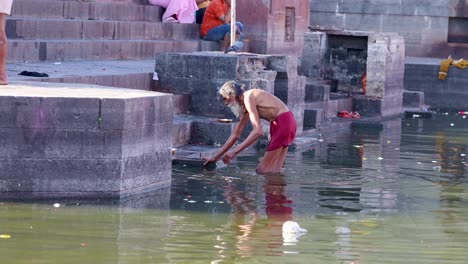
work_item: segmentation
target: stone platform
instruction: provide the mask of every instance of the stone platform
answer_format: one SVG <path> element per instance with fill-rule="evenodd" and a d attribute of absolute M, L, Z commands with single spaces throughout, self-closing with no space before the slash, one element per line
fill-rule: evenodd
<path fill-rule="evenodd" d="M 173 109 L 172 95 L 153 92 L 88 85 L 27 82 L 16 82 L 0 88 L 0 177 L 0 192 L 2 196 L 37 197 L 121 197 L 169 185 L 171 177 L 171 140 Z"/>

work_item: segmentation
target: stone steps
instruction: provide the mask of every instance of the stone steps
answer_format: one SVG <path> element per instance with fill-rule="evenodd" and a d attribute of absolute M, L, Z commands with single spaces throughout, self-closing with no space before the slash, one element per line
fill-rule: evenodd
<path fill-rule="evenodd" d="M 337 113 L 340 111 L 349 111 L 349 112 L 353 110 L 353 102 L 351 97 L 342 97 L 331 93 L 329 100 L 323 101 L 305 102 L 304 115 L 304 130 L 308 130 L 318 128 L 325 121 L 332 118 L 336 118 Z"/>
<path fill-rule="evenodd" d="M 149 60 L 127 61 L 72 61 L 56 63 L 45 62 L 29 63 L 9 63 L 7 66 L 7 73 L 10 81 L 34 81 L 47 82 L 91 84 L 124 88 L 143 90 L 153 90 L 153 84 L 152 77 L 154 70 L 154 60 L 150 59 Z M 17 75 L 23 71 L 46 73 L 50 77 L 40 78 Z"/>
<path fill-rule="evenodd" d="M 211 50 L 218 50 L 218 43 L 202 41 L 199 35 L 199 24 L 161 23 L 163 8 L 150 5 L 144 5 L 145 1 L 124 0 L 120 1 L 101 0 L 95 1 L 59 0 L 41 0 L 32 2 L 28 0 L 17 0 L 13 2 L 12 15 L 7 18 L 6 27 L 8 42 L 7 62 L 73 61 L 82 60 L 133 60 L 154 58 L 155 54 L 167 52 L 187 52 Z"/>
<path fill-rule="evenodd" d="M 61 40 L 168 40 L 199 40 L 199 24 L 160 23 L 141 21 L 98 20 L 70 19 L 44 18 L 32 18 L 12 17 L 7 19 L 6 24 L 6 32 L 9 40 L 20 39 L 39 39 L 46 40 L 50 39 Z"/>
<path fill-rule="evenodd" d="M 13 17 L 55 18 L 68 19 L 99 20 L 139 21 L 157 22 L 161 22 L 161 18 L 163 13 L 163 8 L 157 6 L 136 4 L 135 2 L 129 3 L 128 1 L 116 2 L 105 1 L 93 2 L 58 0 L 38 0 L 34 1 L 28 0 L 14 0 L 11 13 Z"/>
<path fill-rule="evenodd" d="M 204 46 L 204 41 L 198 40 L 41 40 L 37 39 L 33 40 L 26 40 L 14 39 L 8 41 L 8 45 L 7 62 L 18 62 L 25 61 L 29 62 L 50 61 L 87 60 L 119 60 L 146 59 L 153 58 L 157 53 L 174 52 L 192 52 L 209 46 Z"/>
<path fill-rule="evenodd" d="M 220 146 L 227 140 L 237 122 L 225 123 L 219 122 L 218 119 L 219 118 L 195 115 L 180 114 L 174 116 L 173 129 L 173 146 L 194 145 L 203 145 Z"/>

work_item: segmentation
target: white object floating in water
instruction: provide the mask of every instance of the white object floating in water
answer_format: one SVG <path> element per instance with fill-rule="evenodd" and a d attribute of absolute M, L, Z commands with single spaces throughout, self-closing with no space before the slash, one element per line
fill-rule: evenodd
<path fill-rule="evenodd" d="M 186 202 L 191 203 L 195 203 L 197 202 L 193 200 L 189 200 Z"/>
<path fill-rule="evenodd" d="M 422 164 L 422 162 L 417 162 L 417 164 Z"/>
<path fill-rule="evenodd" d="M 437 161 L 432 161 L 432 163 L 437 163 Z"/>
<path fill-rule="evenodd" d="M 453 127 L 454 125 L 454 123 L 452 123 L 449 125 Z"/>
<path fill-rule="evenodd" d="M 379 157 L 376 159 L 380 160 L 383 160 L 383 157 Z"/>
<path fill-rule="evenodd" d="M 56 208 L 59 208 L 60 206 L 60 204 L 59 203 L 55 203 L 52 205 Z"/>
<path fill-rule="evenodd" d="M 466 155 L 467 154 L 461 153 L 460 156 L 465 157 Z"/>
<path fill-rule="evenodd" d="M 297 238 L 298 238 L 303 235 L 307 232 L 307 230 L 300 227 L 298 223 L 293 221 L 285 221 L 287 222 L 283 223 L 282 230 L 283 241 L 286 245 L 289 243 L 293 243 L 297 242 Z"/>
<path fill-rule="evenodd" d="M 205 203 L 212 203 L 212 201 L 207 200 L 205 201 L 203 202 Z"/>
<path fill-rule="evenodd" d="M 343 235 L 347 235 L 351 233 L 351 229 L 347 227 L 337 227 L 336 230 L 336 234 Z"/>
<path fill-rule="evenodd" d="M 323 142 L 323 139 L 318 139 L 319 142 Z"/>

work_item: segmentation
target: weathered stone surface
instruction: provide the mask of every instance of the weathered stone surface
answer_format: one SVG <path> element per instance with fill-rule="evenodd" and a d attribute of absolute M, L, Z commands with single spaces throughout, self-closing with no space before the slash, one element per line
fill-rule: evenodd
<path fill-rule="evenodd" d="M 296 0 L 292 1 L 288 0 L 265 1 L 259 0 L 237 0 L 237 19 L 247 25 L 247 29 L 249 41 L 249 47 L 252 52 L 263 54 L 283 54 L 301 56 L 303 46 L 304 32 L 306 32 L 309 21 L 309 0 Z M 294 17 L 287 17 L 286 12 L 287 9 L 293 10 Z"/>
<path fill-rule="evenodd" d="M 171 95 L 152 92 L 81 85 L 41 83 L 25 84 L 10 84 L 7 88 L 0 91 L 0 139 L 0 168 L 3 172 L 0 177 L 2 191 L 35 195 L 72 196 L 119 196 L 123 193 L 130 193 L 145 189 L 151 189 L 166 185 L 170 182 L 171 160 L 173 104 Z"/>
<path fill-rule="evenodd" d="M 424 94 L 423 92 L 415 91 L 404 91 L 403 96 L 403 106 L 406 108 L 413 108 L 422 109 L 422 108 L 424 104 Z"/>
<path fill-rule="evenodd" d="M 329 99 L 330 89 L 330 85 L 323 84 L 310 82 L 307 82 L 305 89 L 305 100 L 306 102 L 315 101 L 328 101 Z"/>
<path fill-rule="evenodd" d="M 408 0 L 401 1 L 371 0 L 341 1 L 337 0 L 325 1 L 311 0 L 310 5 L 310 26 L 328 30 L 353 30 L 377 32 L 395 32 L 405 37 L 407 55 L 411 56 L 432 57 L 445 57 L 449 55 L 466 56 L 468 49 L 460 46 L 455 47 L 448 42 L 449 20 L 458 17 L 465 17 L 468 13 L 468 6 L 464 1 L 452 0 L 448 1 L 442 0 L 433 1 L 429 0 L 412 1 Z"/>
<path fill-rule="evenodd" d="M 450 67 L 446 79 L 442 81 L 438 79 L 438 75 L 441 59 L 408 58 L 405 67 L 404 86 L 407 91 L 419 91 L 424 93 L 424 102 L 432 108 L 460 110 L 465 110 L 467 107 L 466 99 L 468 96 L 468 90 L 465 88 L 468 87 L 468 81 L 466 77 L 466 69 L 462 70 L 450 65 Z"/>

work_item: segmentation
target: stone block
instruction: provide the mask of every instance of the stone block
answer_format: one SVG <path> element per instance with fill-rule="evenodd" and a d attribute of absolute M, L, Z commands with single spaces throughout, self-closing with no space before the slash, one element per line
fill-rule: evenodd
<path fill-rule="evenodd" d="M 122 156 L 122 145 L 124 142 L 122 136 L 122 131 L 90 129 L 86 130 L 70 129 L 47 129 L 43 128 L 39 129 L 23 128 L 1 128 L 0 133 L 2 137 L 0 140 L 0 158 L 21 159 L 116 159 Z"/>
<path fill-rule="evenodd" d="M 212 79 L 213 78 L 211 70 L 212 68 L 212 61 L 211 57 L 205 56 L 184 56 L 182 57 L 186 64 L 185 75 L 188 77 L 200 80 Z M 177 76 L 176 72 L 173 75 Z M 230 68 L 226 69 L 229 70 Z"/>
<path fill-rule="evenodd" d="M 118 196 L 120 189 L 120 176 L 123 169 L 120 160 L 116 159 L 0 159 L 0 166 L 2 169 L 2 175 L 0 179 L 2 192 L 22 192 L 26 193 L 35 192 L 49 193 L 53 193 L 64 197 L 86 193 L 99 193 L 103 196 Z M 30 194 L 26 194 L 22 196 L 25 197 Z"/>
<path fill-rule="evenodd" d="M 415 91 L 404 91 L 403 96 L 403 106 L 407 108 L 415 108 L 422 109 L 422 108 L 424 104 L 424 94 L 423 92 Z"/>
<path fill-rule="evenodd" d="M 191 114 L 201 115 L 222 118 L 232 118 L 233 116 L 229 109 L 225 106 L 223 102 L 218 100 L 218 96 L 217 92 L 220 86 L 228 80 L 215 80 L 207 81 L 194 79 L 191 81 L 192 93 L 192 103 L 190 109 Z"/>
<path fill-rule="evenodd" d="M 226 123 L 206 122 L 193 122 L 191 129 L 191 133 L 190 144 L 205 144 L 212 145 L 223 144 L 229 137 L 236 123 L 230 123 L 224 124 Z"/>
<path fill-rule="evenodd" d="M 125 192 L 137 190 L 140 191 L 143 189 L 155 189 L 159 187 L 170 185 L 172 165 L 172 156 L 169 149 L 163 151 L 141 155 L 128 157 L 123 160 L 123 167 L 124 169 L 122 173 L 120 191 Z"/>
<path fill-rule="evenodd" d="M 159 80 L 155 83 L 155 90 L 161 92 L 177 94 L 182 95 L 190 95 L 192 92 L 192 87 L 190 84 L 191 80 L 190 80 L 186 78 L 182 78 L 174 77 L 170 75 L 161 75 L 158 73 Z"/>
<path fill-rule="evenodd" d="M 328 101 L 329 99 L 330 90 L 330 86 L 325 84 L 321 84 L 309 82 L 307 82 L 305 89 L 305 101 Z"/>
<path fill-rule="evenodd" d="M 220 49 L 220 43 L 216 41 L 213 41 L 199 40 L 198 50 L 201 51 L 216 51 Z"/>
<path fill-rule="evenodd" d="M 290 76 L 295 76 L 297 75 L 298 63 L 297 58 L 288 56 L 268 56 L 267 59 L 268 60 L 266 68 L 270 70 L 276 71 L 278 75 L 284 74 L 282 75 L 286 78 Z"/>
<path fill-rule="evenodd" d="M 149 92 L 122 89 L 73 85 L 41 84 L 12 86 L 1 94 L 0 122 L 4 127 L 0 128 L 0 167 L 4 172 L 0 177 L 0 189 L 10 192 L 20 192 L 27 196 L 39 194 L 45 196 L 118 196 L 125 192 L 155 188 L 170 183 L 173 104 L 171 95 Z"/>
<path fill-rule="evenodd" d="M 317 109 L 304 109 L 304 117 L 303 122 L 304 130 L 307 130 L 319 127 L 323 119 L 323 110 Z"/>
<path fill-rule="evenodd" d="M 13 2 L 11 14 L 14 14 L 15 16 L 28 17 L 36 17 L 59 18 L 63 18 L 63 14 L 64 2 L 62 1 L 44 0 L 35 2 L 34 5 L 31 5 L 31 1 L 27 0 L 16 0 Z"/>
<path fill-rule="evenodd" d="M 82 23 L 77 21 L 57 20 L 37 20 L 18 18 L 13 18 L 6 20 L 6 29 L 7 37 L 13 39 L 21 38 L 22 39 L 81 39 L 82 35 Z"/>
<path fill-rule="evenodd" d="M 177 120 L 175 117 L 173 125 L 172 140 L 173 147 L 176 147 L 184 145 L 189 144 L 190 140 L 190 136 L 192 123 L 191 121 L 185 121 Z"/>
<path fill-rule="evenodd" d="M 98 21 L 82 21 L 82 39 L 104 39 L 111 40 L 115 38 L 118 39 L 137 39 L 132 37 L 123 35 L 117 26 L 123 24 L 118 22 Z"/>
<path fill-rule="evenodd" d="M 239 65 L 237 56 L 220 56 L 214 56 L 210 57 L 210 62 L 209 67 L 210 65 L 209 71 L 210 69 L 209 76 L 213 79 L 222 79 L 235 80 L 237 76 L 238 72 L 238 67 Z M 238 79 L 243 79 L 242 77 Z"/>

